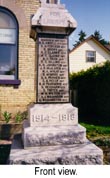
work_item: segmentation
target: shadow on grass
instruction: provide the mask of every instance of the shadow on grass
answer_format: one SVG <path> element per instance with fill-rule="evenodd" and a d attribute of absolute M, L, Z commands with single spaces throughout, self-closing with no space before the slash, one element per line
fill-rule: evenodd
<path fill-rule="evenodd" d="M 100 126 L 98 125 L 103 126 L 110 126 L 110 118 L 105 118 L 107 119 L 100 117 L 102 116 L 94 115 L 85 115 L 79 114 L 78 119 L 79 117 L 79 122 L 82 122 L 88 124 L 96 125 L 97 127 L 97 125 Z"/>
<path fill-rule="evenodd" d="M 7 163 L 8 158 L 10 153 L 11 145 L 12 144 L 0 144 L 0 165 L 6 165 Z"/>

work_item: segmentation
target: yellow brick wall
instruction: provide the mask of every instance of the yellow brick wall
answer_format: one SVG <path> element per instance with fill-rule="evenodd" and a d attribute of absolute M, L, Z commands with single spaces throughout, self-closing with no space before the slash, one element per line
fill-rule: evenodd
<path fill-rule="evenodd" d="M 18 60 L 19 66 L 18 70 L 19 74 L 19 80 L 21 80 L 21 85 L 16 89 L 12 86 L 4 86 L 0 85 L 0 118 L 2 118 L 2 114 L 5 110 L 6 111 L 13 113 L 13 115 L 19 111 L 23 111 L 27 109 L 27 105 L 28 105 L 32 102 L 36 102 L 36 79 L 37 75 L 36 72 L 36 68 L 35 43 L 29 36 L 30 32 L 30 15 L 35 14 L 39 6 L 39 0 L 0 0 L 0 6 L 6 7 L 10 10 L 15 14 L 19 24 L 19 56 Z"/>

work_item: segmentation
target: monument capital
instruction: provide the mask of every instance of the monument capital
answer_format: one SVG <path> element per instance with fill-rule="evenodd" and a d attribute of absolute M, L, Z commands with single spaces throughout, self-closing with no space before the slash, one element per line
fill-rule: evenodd
<path fill-rule="evenodd" d="M 37 30 L 37 32 L 50 32 L 48 33 L 55 31 L 57 33 L 62 31 L 62 33 L 65 33 L 69 35 L 75 30 L 77 26 L 77 22 L 76 21 L 68 11 L 65 7 L 65 5 L 61 4 L 60 5 L 60 0 L 41 0 L 41 6 L 34 15 L 31 20 L 31 35 L 29 35 L 33 38 L 32 36 L 33 28 Z"/>

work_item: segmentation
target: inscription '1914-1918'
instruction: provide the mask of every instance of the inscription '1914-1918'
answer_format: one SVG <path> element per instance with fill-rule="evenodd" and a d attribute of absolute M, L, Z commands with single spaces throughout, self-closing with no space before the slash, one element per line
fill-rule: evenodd
<path fill-rule="evenodd" d="M 37 123 L 41 122 L 44 123 L 42 122 L 46 123 L 49 123 L 52 119 L 52 121 L 55 120 L 57 121 L 55 122 L 60 122 L 73 121 L 75 118 L 74 114 L 59 114 L 55 116 L 45 115 L 32 115 L 32 121 L 35 122 L 39 122 Z"/>

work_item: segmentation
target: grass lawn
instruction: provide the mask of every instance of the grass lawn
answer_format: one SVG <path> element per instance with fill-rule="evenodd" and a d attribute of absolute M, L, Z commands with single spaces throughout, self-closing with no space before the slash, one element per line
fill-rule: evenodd
<path fill-rule="evenodd" d="M 100 138 L 105 137 L 109 137 L 110 139 L 110 127 L 103 126 L 89 125 L 91 124 L 79 123 L 87 129 L 87 137 L 93 139 L 98 137 L 102 137 Z"/>
<path fill-rule="evenodd" d="M 110 127 L 103 126 L 89 125 L 91 124 L 79 123 L 86 128 L 87 132 L 86 131 L 87 135 L 87 138 L 90 140 L 102 149 L 103 149 L 104 155 L 104 163 L 106 164 L 110 164 Z"/>

